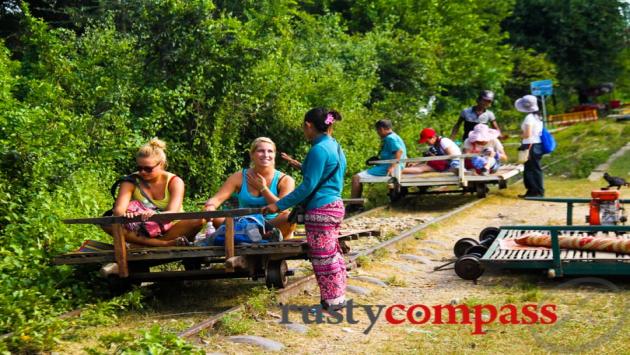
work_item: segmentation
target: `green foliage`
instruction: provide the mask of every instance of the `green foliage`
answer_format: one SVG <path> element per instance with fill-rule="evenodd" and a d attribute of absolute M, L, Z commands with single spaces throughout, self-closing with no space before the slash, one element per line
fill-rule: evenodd
<path fill-rule="evenodd" d="M 532 48 L 541 53 L 545 53 L 558 66 L 562 86 L 582 89 L 605 82 L 612 82 L 628 74 L 628 68 L 623 68 L 622 64 L 624 47 L 626 47 L 628 30 L 627 3 L 622 1 L 598 0 L 517 0 L 512 16 L 505 21 L 505 26 L 510 33 L 511 42 L 519 46 Z"/>
<path fill-rule="evenodd" d="M 29 305 L 33 305 L 32 314 L 25 314 L 25 310 L 19 303 L 3 305 L 10 316 L 19 321 L 12 335 L 6 339 L 0 346 L 0 350 L 4 347 L 22 352 L 35 351 L 39 349 L 51 347 L 57 341 L 60 336 L 71 337 L 78 328 L 89 326 L 114 324 L 118 318 L 117 316 L 120 312 L 131 309 L 142 309 L 143 294 L 138 289 L 118 297 L 92 304 L 84 305 L 78 318 L 66 317 L 67 318 L 46 316 L 55 312 L 54 303 L 46 307 L 40 295 L 35 293 L 33 289 L 25 289 L 13 294 L 13 296 L 22 296 L 24 301 Z M 35 319 L 20 319 L 27 315 Z"/>
<path fill-rule="evenodd" d="M 142 330 L 138 332 L 139 336 L 125 332 L 119 332 L 99 337 L 100 346 L 95 348 L 88 348 L 84 350 L 90 355 L 112 354 L 153 354 L 157 355 L 162 354 L 184 353 L 189 354 L 204 354 L 205 352 L 188 343 L 174 334 L 162 331 L 157 325 L 148 330 Z"/>
<path fill-rule="evenodd" d="M 403 279 L 399 278 L 395 275 L 388 277 L 385 281 L 389 286 L 398 287 L 405 287 L 407 286 L 407 282 Z"/>
<path fill-rule="evenodd" d="M 534 50 L 517 47 L 512 49 L 512 54 L 514 65 L 509 85 L 506 89 L 506 93 L 510 98 L 519 97 L 530 93 L 530 83 L 533 81 L 547 79 L 556 79 L 556 66 L 548 60 L 547 55 L 543 54 L 537 54 Z"/>
<path fill-rule="evenodd" d="M 415 143 L 419 129 L 430 125 L 446 134 L 462 108 L 473 103 L 479 89 L 493 89 L 499 94 L 494 110 L 500 120 L 520 122 L 521 116 L 512 114 L 513 94 L 521 95 L 529 80 L 552 77 L 556 70 L 547 57 L 564 70 L 553 57 L 510 46 L 499 25 L 510 13 L 514 1 L 491 2 L 478 0 L 455 2 L 397 0 L 231 1 L 134 0 L 70 5 L 46 3 L 58 13 L 66 11 L 68 22 L 60 23 L 34 17 L 25 2 L 14 16 L 20 27 L 0 44 L 0 200 L 0 333 L 14 332 L 0 347 L 21 352 L 50 350 L 66 324 L 56 316 L 87 303 L 97 304 L 82 316 L 83 326 L 106 321 L 122 304 L 100 303 L 103 292 L 95 281 L 70 267 L 52 267 L 49 260 L 56 254 L 75 249 L 84 239 L 110 240 L 97 227 L 65 226 L 62 218 L 99 215 L 111 206 L 109 187 L 117 177 L 131 172 L 135 148 L 156 135 L 168 142 L 169 169 L 186 181 L 187 207 L 197 208 L 191 201 L 213 194 L 228 174 L 248 164 L 248 146 L 253 138 L 263 135 L 273 138 L 280 149 L 302 159 L 309 147 L 300 128 L 304 113 L 315 105 L 339 109 L 344 118 L 334 129 L 348 159 L 347 178 L 365 168 L 364 160 L 378 151 L 380 144 L 372 123 L 383 116 L 394 120 L 394 128 L 408 144 L 410 156 L 417 156 L 421 149 Z M 162 335 L 174 350 L 181 345 L 157 330 L 150 330 L 140 340 L 123 336 L 103 340 L 106 348 L 149 349 Z M 270 295 L 262 293 L 251 301 L 248 311 L 254 317 L 264 310 Z M 594 151 L 583 161 L 595 161 L 607 152 Z M 367 190 L 368 197 L 385 195 L 376 188 Z M 137 303 L 125 300 L 124 308 Z"/>
<path fill-rule="evenodd" d="M 218 325 L 218 330 L 222 333 L 226 335 L 237 335 L 246 333 L 254 326 L 254 321 L 250 318 L 246 316 L 241 312 L 226 314 L 220 321 Z"/>
<path fill-rule="evenodd" d="M 274 298 L 275 294 L 271 290 L 264 286 L 260 286 L 252 288 L 244 303 L 245 307 L 245 313 L 250 317 L 256 318 L 265 315 L 270 306 L 274 303 Z"/>
<path fill-rule="evenodd" d="M 626 151 L 625 154 L 615 160 L 611 165 L 608 171 L 610 175 L 622 177 L 627 180 L 630 180 L 630 151 Z"/>
<path fill-rule="evenodd" d="M 89 305 L 83 308 L 77 325 L 80 326 L 106 325 L 111 324 L 115 324 L 118 318 L 117 315 L 120 311 L 135 309 L 142 309 L 144 306 L 142 302 L 144 297 L 140 289 L 136 289 L 121 296 L 115 297 L 109 300 Z"/>
<path fill-rule="evenodd" d="M 627 142 L 627 138 L 630 134 L 630 126 L 602 121 L 582 124 L 572 126 L 562 131 L 558 132 L 554 135 L 558 143 L 557 150 L 550 155 L 548 161 L 552 161 L 557 162 L 544 169 L 546 174 L 575 178 L 582 178 L 587 177 L 596 166 L 606 161 L 608 157 L 620 148 Z M 543 160 L 543 166 L 547 161 Z M 579 164 L 574 163 L 579 160 Z M 604 145 L 600 142 L 606 142 Z"/>

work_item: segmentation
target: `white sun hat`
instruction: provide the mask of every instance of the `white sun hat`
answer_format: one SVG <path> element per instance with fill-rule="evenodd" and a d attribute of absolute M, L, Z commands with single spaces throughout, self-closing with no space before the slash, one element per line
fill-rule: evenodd
<path fill-rule="evenodd" d="M 539 111 L 539 110 L 536 97 L 532 95 L 526 95 L 521 98 L 517 99 L 515 102 L 515 107 L 518 111 L 526 113 L 529 113 Z"/>

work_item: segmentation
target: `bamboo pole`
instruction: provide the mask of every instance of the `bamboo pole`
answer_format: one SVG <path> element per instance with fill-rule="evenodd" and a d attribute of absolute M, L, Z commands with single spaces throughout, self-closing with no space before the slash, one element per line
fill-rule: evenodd
<path fill-rule="evenodd" d="M 225 241 L 225 257 L 227 261 L 231 258 L 234 257 L 235 253 L 234 248 L 234 219 L 231 217 L 227 217 L 225 221 L 226 230 Z M 233 272 L 234 268 L 230 265 L 226 265 L 226 271 Z"/>
<path fill-rule="evenodd" d="M 127 260 L 126 242 L 122 224 L 114 224 L 113 229 L 114 249 L 116 262 L 118 266 L 118 276 L 121 278 L 125 278 L 129 276 Z"/>

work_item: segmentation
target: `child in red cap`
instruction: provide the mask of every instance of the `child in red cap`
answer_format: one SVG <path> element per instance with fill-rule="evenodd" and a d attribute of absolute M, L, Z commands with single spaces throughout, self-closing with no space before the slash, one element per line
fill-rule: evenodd
<path fill-rule="evenodd" d="M 429 145 L 429 149 L 423 156 L 462 155 L 460 148 L 449 138 L 438 136 L 435 130 L 431 128 L 425 128 L 421 131 L 418 143 L 422 144 L 425 143 Z M 423 163 L 405 168 L 402 172 L 404 174 L 421 174 L 419 173 L 438 171 L 436 172 L 451 171 L 456 171 L 459 167 L 459 159 L 453 159 L 451 160 L 436 160 Z"/>

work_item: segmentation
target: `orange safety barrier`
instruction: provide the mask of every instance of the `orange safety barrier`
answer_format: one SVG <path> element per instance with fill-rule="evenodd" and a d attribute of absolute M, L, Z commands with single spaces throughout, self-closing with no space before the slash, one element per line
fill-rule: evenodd
<path fill-rule="evenodd" d="M 576 112 L 553 115 L 549 115 L 548 120 L 549 125 L 561 126 L 565 126 L 570 125 L 581 122 L 596 121 L 598 118 L 597 110 L 593 109 L 593 110 L 582 111 Z"/>

